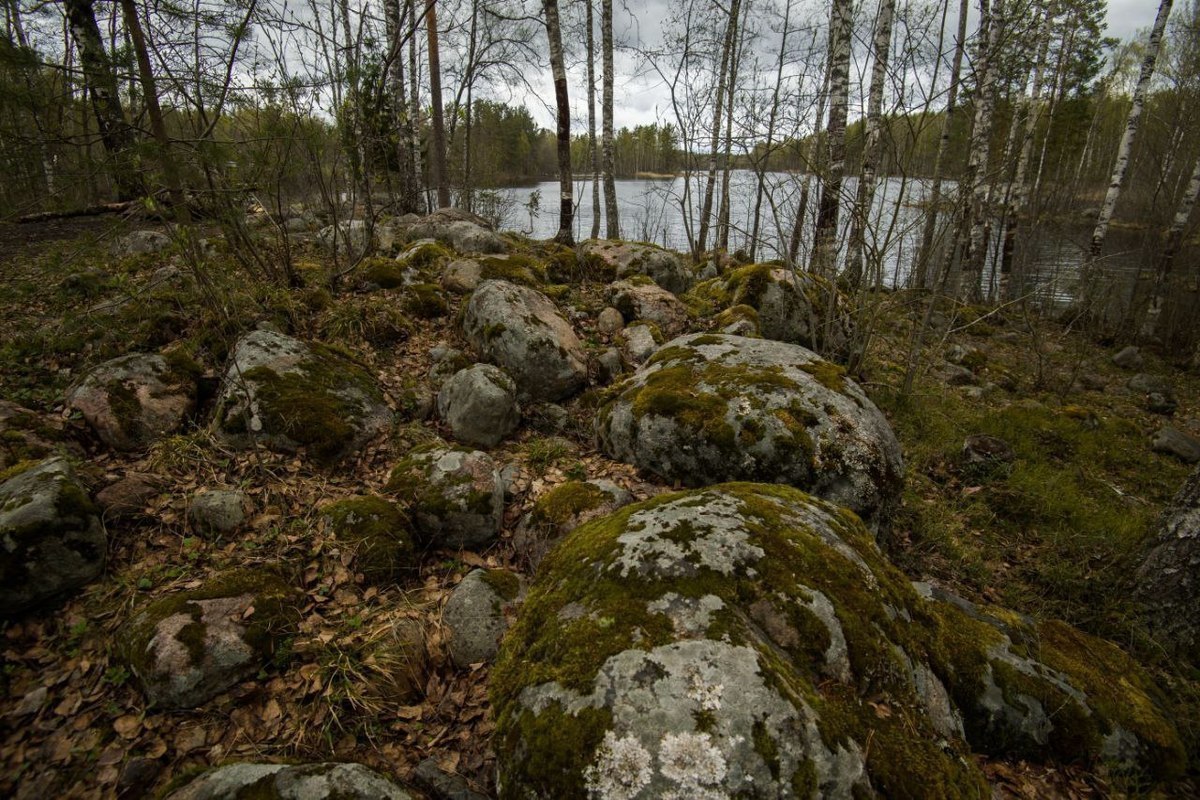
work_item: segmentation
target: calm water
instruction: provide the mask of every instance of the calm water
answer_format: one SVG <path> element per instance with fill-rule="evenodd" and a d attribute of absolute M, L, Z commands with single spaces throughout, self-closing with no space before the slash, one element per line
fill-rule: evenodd
<path fill-rule="evenodd" d="M 673 250 L 688 251 L 690 229 L 694 237 L 703 200 L 703 180 L 694 176 L 685 184 L 684 178 L 616 180 L 622 238 L 651 241 Z M 926 212 L 922 206 L 930 187 L 924 180 L 890 178 L 880 181 L 867 234 L 868 261 L 880 264 L 879 282 L 890 287 L 904 284 L 919 245 Z M 1069 235 L 1057 230 L 1022 231 L 1016 255 L 1017 267 L 1030 277 L 1028 290 L 1047 300 L 1062 302 L 1075 297 L 1088 230 Z M 535 238 L 551 238 L 558 230 L 557 181 L 499 190 L 500 203 L 496 213 L 503 229 L 522 232 Z M 788 242 L 804 176 L 771 172 L 764 181 L 756 259 L 761 261 L 780 257 Z M 733 171 L 730 196 L 730 249 L 748 251 L 759 184 L 753 171 Z M 578 240 L 590 236 L 592 218 L 592 182 L 588 180 L 575 183 L 576 204 L 575 235 Z M 799 262 L 807 262 L 815 223 L 817 196 L 815 181 L 809 195 Z M 847 236 L 849 204 L 853 201 L 857 182 L 853 177 L 845 182 L 839 236 L 843 246 Z M 999 245 L 998 224 L 983 278 L 985 294 L 994 280 L 992 268 Z M 1124 266 L 1119 253 L 1106 261 L 1117 268 Z M 605 230 L 603 204 L 601 200 L 601 233 Z M 944 183 L 944 191 L 953 191 L 954 183 Z M 719 184 L 714 195 L 714 208 L 719 201 Z"/>

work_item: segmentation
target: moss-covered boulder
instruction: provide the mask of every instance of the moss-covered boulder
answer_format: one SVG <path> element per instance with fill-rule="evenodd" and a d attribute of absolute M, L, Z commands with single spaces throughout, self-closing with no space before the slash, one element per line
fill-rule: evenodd
<path fill-rule="evenodd" d="M 105 563 L 107 539 L 96 508 L 68 462 L 62 458 L 52 458 L 41 462 L 24 462 L 11 467 L 1 476 L 0 491 L 0 617 L 8 617 L 38 606 L 86 584 L 101 574 Z"/>
<path fill-rule="evenodd" d="M 681 337 L 662 346 L 642 368 L 610 390 L 612 399 L 601 407 L 596 423 L 601 448 L 612 457 L 693 487 L 728 480 L 755 480 L 788 483 L 848 507 L 873 524 L 884 519 L 899 497 L 903 479 L 903 462 L 899 444 L 886 419 L 842 369 L 800 346 L 767 340 L 724 335 L 701 334 Z"/>
<path fill-rule="evenodd" d="M 220 391 L 214 421 L 217 433 L 231 445 L 245 447 L 261 444 L 286 453 L 303 448 L 320 463 L 332 464 L 356 452 L 362 445 L 391 425 L 393 416 L 376 381 L 363 366 L 342 353 L 320 344 L 308 343 L 269 330 L 256 330 L 241 338 L 235 346 Z"/>
<path fill-rule="evenodd" d="M 1143 618 L 1150 631 L 1170 650 L 1178 652 L 1200 664 L 1200 619 L 1196 613 L 1200 606 L 1200 468 L 1196 468 L 1160 519 L 1154 536 L 1137 572 L 1137 593 L 1143 605 Z"/>
<path fill-rule="evenodd" d="M 103 363 L 93 368 L 67 393 L 67 407 L 78 412 L 106 445 L 117 450 L 135 450 L 146 446 L 158 438 L 176 432 L 195 408 L 199 367 L 180 354 L 170 358 L 155 354 L 130 354 Z"/>
<path fill-rule="evenodd" d="M 1043 756 L 1107 760 L 1162 776 L 1178 770 L 1179 742 L 1146 676 L 1111 646 L 1056 623 L 1034 626 L 1007 612 L 989 622 L 971 616 L 957 605 L 924 597 L 879 552 L 870 533 L 853 514 L 790 487 L 759 484 L 728 484 L 646 500 L 579 527 L 549 554 L 502 646 L 491 680 L 501 797 L 855 797 L 986 798 L 991 792 L 969 755 L 972 748 L 1004 756 L 1040 739 Z M 1110 703 L 1122 690 L 1129 692 L 1129 704 Z"/>
<path fill-rule="evenodd" d="M 520 580 L 514 573 L 499 569 L 474 569 L 452 591 L 443 611 L 442 620 L 447 630 L 447 644 L 452 661 L 460 667 L 492 661 L 498 649 L 501 638 L 508 628 L 507 612 L 511 612 L 520 592 Z"/>
<path fill-rule="evenodd" d="M 664 289 L 677 294 L 686 292 L 696 280 L 681 256 L 652 244 L 609 240 L 588 240 L 579 245 L 579 258 L 591 274 L 610 272 L 618 279 L 638 275 L 648 276 Z"/>
<path fill-rule="evenodd" d="M 538 497 L 529 513 L 523 517 L 514 533 L 513 542 L 517 554 L 530 572 L 535 572 L 549 550 L 571 531 L 588 521 L 608 514 L 631 503 L 634 499 L 628 491 L 609 480 L 598 479 L 589 481 L 568 481 L 553 488 Z"/>
<path fill-rule="evenodd" d="M 281 639 L 290 634 L 299 617 L 298 606 L 302 596 L 280 578 L 260 570 L 242 570 L 212 576 L 199 588 L 173 594 L 152 602 L 137 612 L 118 634 L 118 652 L 140 684 L 150 707 L 192 709 L 259 671 L 273 656 Z"/>
<path fill-rule="evenodd" d="M 412 800 L 412 795 L 369 768 L 356 763 L 327 763 L 292 765 L 278 764 L 236 763 L 214 768 L 199 774 L 168 795 L 168 800 Z"/>
<path fill-rule="evenodd" d="M 853 336 L 854 326 L 848 299 L 828 280 L 809 272 L 788 270 L 774 263 L 744 266 L 731 270 L 722 277 L 708 281 L 695 288 L 694 294 L 718 311 L 746 305 L 756 312 L 755 322 L 759 333 L 765 338 L 802 345 L 826 356 L 842 355 Z"/>
<path fill-rule="evenodd" d="M 21 462 L 41 460 L 52 454 L 60 447 L 65 445 L 62 422 L 58 419 L 41 415 L 34 411 L 11 402 L 0 400 L 0 470 L 5 470 Z"/>
<path fill-rule="evenodd" d="M 506 252 L 509 248 L 503 237 L 496 233 L 488 222 L 476 215 L 453 208 L 443 208 L 404 226 L 402 234 L 411 240 L 429 238 L 449 246 L 461 254 L 479 253 L 488 254 Z"/>
<path fill-rule="evenodd" d="M 610 287 L 610 302 L 621 314 L 625 321 L 643 320 L 653 322 L 665 336 L 672 337 L 682 334 L 687 328 L 689 319 L 687 308 L 675 295 L 647 279 L 641 281 L 633 280 L 618 281 Z"/>
<path fill-rule="evenodd" d="M 417 566 L 412 526 L 406 515 L 392 502 L 379 496 L 369 495 L 346 498 L 332 502 L 321 508 L 320 515 L 337 541 L 351 551 L 353 558 L 353 567 L 369 583 L 375 584 L 393 581 Z"/>
<path fill-rule="evenodd" d="M 442 385 L 437 397 L 438 416 L 449 425 L 455 439 L 463 443 L 483 447 L 493 447 L 516 430 L 522 417 L 517 402 L 517 388 L 515 382 L 499 368 L 489 364 L 476 364 L 457 372 Z"/>
<path fill-rule="evenodd" d="M 410 507 L 418 536 L 426 543 L 443 547 L 477 547 L 491 542 L 498 534 L 502 523 L 504 500 L 503 483 L 495 462 L 485 453 L 465 448 L 454 448 L 438 445 L 426 445 L 414 449 L 393 468 L 386 488 Z"/>
<path fill-rule="evenodd" d="M 483 359 L 499 365 L 513 378 L 523 399 L 554 402 L 574 394 L 584 386 L 587 376 L 585 351 L 571 326 L 548 297 L 534 289 L 499 280 L 488 280 L 480 284 L 469 300 L 464 314 L 463 325 L 467 338 Z"/>

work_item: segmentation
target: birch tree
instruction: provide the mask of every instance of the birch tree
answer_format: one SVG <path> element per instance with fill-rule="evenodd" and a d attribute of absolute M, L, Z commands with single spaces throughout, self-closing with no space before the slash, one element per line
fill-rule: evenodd
<path fill-rule="evenodd" d="M 543 0 L 551 69 L 554 83 L 557 114 L 557 149 L 560 190 L 560 207 L 559 228 L 554 241 L 568 245 L 573 244 L 573 221 L 574 209 L 571 155 L 570 113 L 568 89 L 561 34 L 561 28 L 557 0 Z"/>
<path fill-rule="evenodd" d="M 710 139 L 710 155 L 700 217 L 699 230 L 695 254 L 698 259 L 706 249 L 711 217 L 721 143 L 721 131 L 724 118 L 723 112 L 728 75 L 732 59 L 737 26 L 737 20 L 740 10 L 740 0 L 732 0 L 729 8 L 718 72 L 717 91 L 714 100 L 714 113 Z"/>
<path fill-rule="evenodd" d="M 812 271 L 827 276 L 835 274 L 837 255 L 837 233 L 845 159 L 845 137 L 849 100 L 849 77 L 853 12 L 853 0 L 834 0 L 831 7 L 829 47 L 829 119 L 826 128 L 827 149 L 825 177 L 821 190 L 816 227 Z"/>
<path fill-rule="evenodd" d="M 585 0 L 586 22 L 586 42 L 588 117 L 588 162 L 592 169 L 592 225 L 590 238 L 595 239 L 599 238 L 600 226 L 600 157 L 597 149 L 595 117 L 594 36 L 593 0 Z"/>
<path fill-rule="evenodd" d="M 603 70 L 602 113 L 602 146 L 603 150 L 602 169 L 605 204 L 606 236 L 610 239 L 620 239 L 619 213 L 617 205 L 614 171 L 614 133 L 613 129 L 614 55 L 612 0 L 601 0 L 601 26 Z"/>
<path fill-rule="evenodd" d="M 451 205 L 446 157 L 446 142 L 443 103 L 441 91 L 441 77 L 436 0 L 428 0 L 425 15 L 428 45 L 428 64 L 431 99 L 431 130 L 430 163 L 431 183 L 436 187 L 438 207 L 447 207 Z"/>

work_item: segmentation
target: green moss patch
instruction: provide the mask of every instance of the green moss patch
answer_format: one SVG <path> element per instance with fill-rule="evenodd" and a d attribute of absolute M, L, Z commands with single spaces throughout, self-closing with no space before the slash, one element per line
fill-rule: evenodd
<path fill-rule="evenodd" d="M 338 540 L 353 549 L 355 555 L 354 566 L 370 584 L 393 580 L 416 568 L 414 541 L 410 521 L 396 505 L 379 496 L 359 496 L 336 501 L 323 507 L 320 512 L 329 522 L 330 529 Z"/>

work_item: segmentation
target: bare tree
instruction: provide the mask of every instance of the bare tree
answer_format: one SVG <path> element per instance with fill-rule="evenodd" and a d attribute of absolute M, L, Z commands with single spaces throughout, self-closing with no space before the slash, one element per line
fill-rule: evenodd
<path fill-rule="evenodd" d="M 620 239 L 619 221 L 614 174 L 614 133 L 613 129 L 614 59 L 612 0 L 601 0 L 601 26 L 603 69 L 602 116 L 602 144 L 603 152 L 602 167 L 605 203 L 606 235 L 608 239 Z"/>
<path fill-rule="evenodd" d="M 588 99 L 588 161 L 592 168 L 592 224 L 590 238 L 595 239 L 599 238 L 600 226 L 600 183 L 599 179 L 600 161 L 596 138 L 594 58 L 594 25 L 592 0 L 585 0 L 586 20 L 587 93 Z"/>
<path fill-rule="evenodd" d="M 723 111 L 728 77 L 732 59 L 741 0 L 731 0 L 723 42 L 721 58 L 718 73 L 717 93 L 714 102 L 714 113 L 710 141 L 710 155 L 695 256 L 699 258 L 705 249 L 710 225 L 720 149 L 722 123 L 724 119 Z"/>
<path fill-rule="evenodd" d="M 451 203 L 446 156 L 446 141 L 438 41 L 438 28 L 436 10 L 436 0 L 428 0 L 425 12 L 428 43 L 428 63 L 431 99 L 431 146 L 430 161 L 431 183 L 436 187 L 438 207 L 448 207 Z"/>
<path fill-rule="evenodd" d="M 560 189 L 560 209 L 559 228 L 554 240 L 562 244 L 573 244 L 573 228 L 574 206 L 571 157 L 570 108 L 558 5 L 557 0 L 543 0 L 550 60 L 555 92 L 557 115 L 557 148 Z"/>

